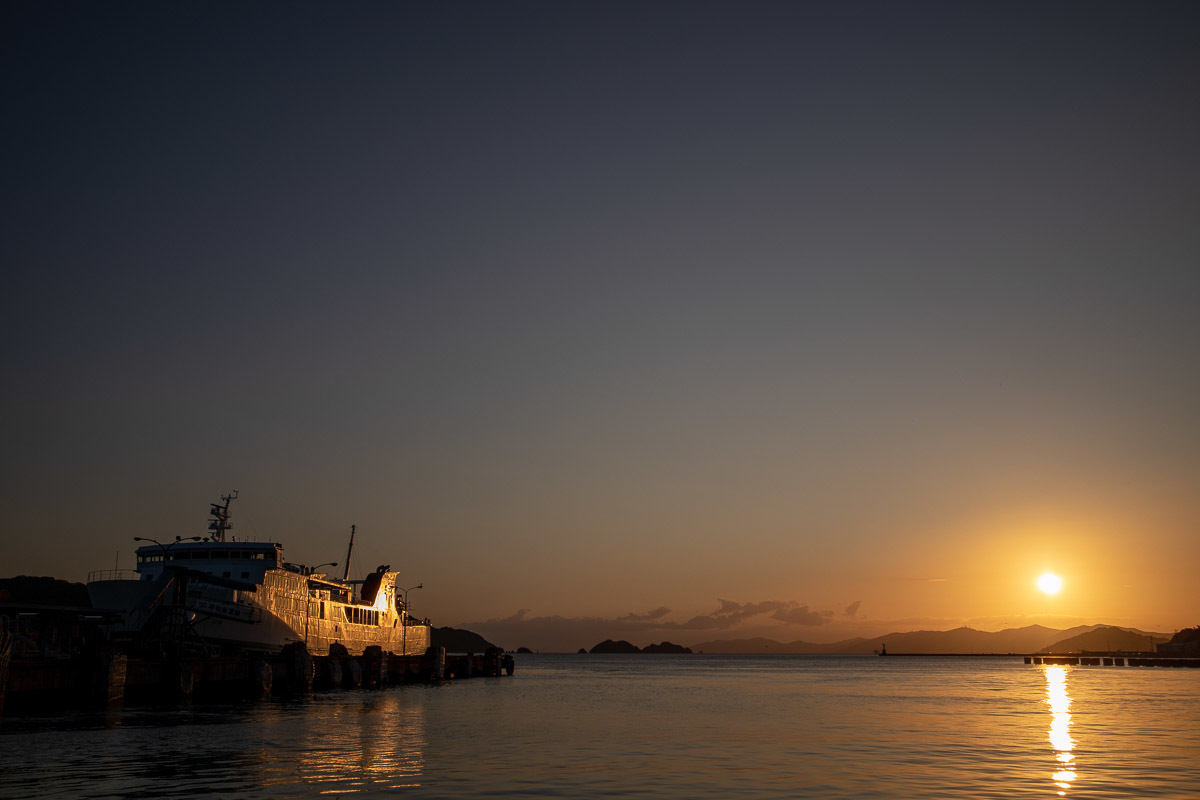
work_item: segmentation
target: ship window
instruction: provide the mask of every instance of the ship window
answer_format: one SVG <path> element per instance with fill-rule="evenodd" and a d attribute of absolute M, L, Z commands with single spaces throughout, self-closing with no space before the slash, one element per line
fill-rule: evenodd
<path fill-rule="evenodd" d="M 228 551 L 212 551 L 209 555 L 210 558 L 217 559 L 223 559 L 228 558 Z"/>

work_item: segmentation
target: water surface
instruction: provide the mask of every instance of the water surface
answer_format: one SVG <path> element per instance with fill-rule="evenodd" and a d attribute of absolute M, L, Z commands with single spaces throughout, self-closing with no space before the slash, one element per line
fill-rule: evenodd
<path fill-rule="evenodd" d="M 518 655 L 516 676 L 383 690 L 323 693 L 300 699 L 168 709 L 128 709 L 108 714 L 0 719 L 0 798 L 211 797 L 278 798 L 327 796 L 440 798 L 527 797 L 863 798 L 924 797 L 1130 797 L 1195 798 L 1200 781 L 1200 670 L 1031 666 L 1016 658 L 895 658 L 804 656 L 578 656 Z"/>

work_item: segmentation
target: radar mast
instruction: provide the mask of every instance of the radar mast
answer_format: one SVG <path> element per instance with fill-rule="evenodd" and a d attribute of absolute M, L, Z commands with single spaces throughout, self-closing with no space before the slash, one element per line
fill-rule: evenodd
<path fill-rule="evenodd" d="M 211 540 L 215 542 L 226 542 L 226 532 L 233 527 L 229 520 L 230 516 L 229 509 L 230 500 L 238 498 L 238 490 L 233 490 L 231 494 L 221 496 L 224 505 L 216 504 L 211 504 L 210 514 L 213 518 L 209 523 L 208 528 L 211 532 Z"/>

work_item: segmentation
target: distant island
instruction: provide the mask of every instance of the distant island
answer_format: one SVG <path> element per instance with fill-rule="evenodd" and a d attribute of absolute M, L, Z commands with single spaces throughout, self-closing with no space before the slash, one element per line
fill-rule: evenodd
<path fill-rule="evenodd" d="M 594 646 L 588 653 L 595 654 L 625 654 L 638 653 L 661 654 L 690 654 L 694 652 L 689 648 L 664 641 L 660 644 L 651 644 L 642 649 L 624 640 L 614 641 L 609 639 Z"/>

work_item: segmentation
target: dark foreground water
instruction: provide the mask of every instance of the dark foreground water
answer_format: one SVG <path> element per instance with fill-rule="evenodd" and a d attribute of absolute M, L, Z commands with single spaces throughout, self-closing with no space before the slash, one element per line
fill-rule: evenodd
<path fill-rule="evenodd" d="M 326 693 L 299 700 L 165 710 L 128 709 L 109 715 L 0 719 L 0 797 L 380 797 L 449 798 L 540 797 L 835 798 L 998 797 L 1195 798 L 1200 795 L 1200 670 L 1026 666 L 1018 659 L 761 656 L 533 656 L 518 656 L 516 676 L 383 690 Z"/>

